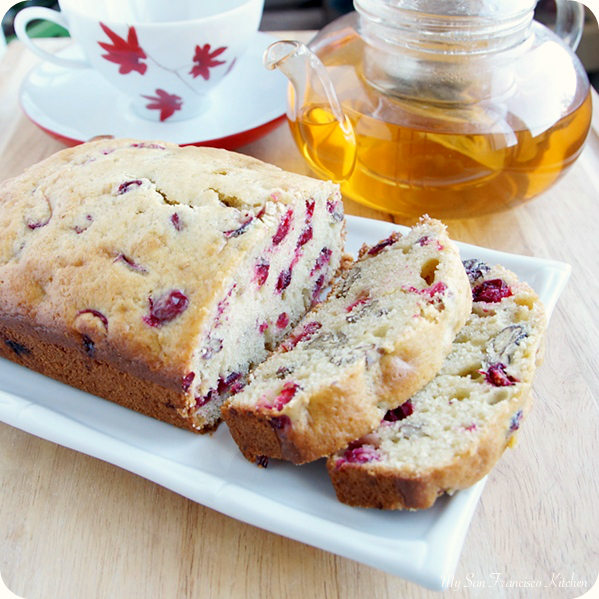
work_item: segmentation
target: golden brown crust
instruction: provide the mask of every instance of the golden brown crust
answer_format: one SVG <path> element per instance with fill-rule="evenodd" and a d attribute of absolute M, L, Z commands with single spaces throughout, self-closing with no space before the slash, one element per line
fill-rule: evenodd
<path fill-rule="evenodd" d="M 257 411 L 253 407 L 225 404 L 222 409 L 223 417 L 231 431 L 232 435 L 247 460 L 254 461 L 261 456 L 287 460 L 297 464 L 307 463 L 329 454 L 350 441 L 372 430 L 379 423 L 384 412 L 375 405 L 366 403 L 363 398 L 371 395 L 364 372 L 360 370 L 356 370 L 342 382 L 322 390 L 313 396 L 306 408 L 305 418 L 300 422 L 293 420 L 293 426 L 287 414 L 273 415 L 267 411 Z M 344 426 L 337 426 L 342 413 Z"/>
<path fill-rule="evenodd" d="M 430 326 L 419 330 L 417 335 L 412 330 L 411 340 L 407 336 L 396 343 L 394 351 L 383 356 L 380 361 L 381 375 L 377 393 L 380 401 L 386 407 L 396 407 L 402 404 L 434 377 L 443 363 L 445 356 L 436 349 L 444 345 L 445 332 L 437 327 Z"/>
<path fill-rule="evenodd" d="M 272 421 L 267 415 L 246 409 L 242 406 L 232 407 L 226 403 L 221 409 L 224 419 L 235 442 L 246 459 L 252 462 L 259 462 L 259 458 L 266 455 L 277 457 L 281 457 L 281 446 Z"/>
<path fill-rule="evenodd" d="M 80 349 L 70 345 L 49 342 L 36 335 L 34 336 L 0 324 L 0 357 L 5 358 L 64 383 L 178 427 L 197 432 L 193 427 L 191 417 L 184 416 L 186 409 L 185 395 L 181 391 L 177 392 L 149 380 L 140 378 L 133 374 L 117 368 L 110 363 L 87 354 L 83 345 Z"/>

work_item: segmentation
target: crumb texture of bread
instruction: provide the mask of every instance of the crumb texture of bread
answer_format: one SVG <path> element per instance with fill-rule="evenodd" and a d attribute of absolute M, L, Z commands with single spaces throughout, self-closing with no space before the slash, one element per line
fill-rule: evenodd
<path fill-rule="evenodd" d="M 456 246 L 448 237 L 444 224 L 426 217 L 405 236 L 395 233 L 371 247 L 362 247 L 357 260 L 335 284 L 327 299 L 309 312 L 276 351 L 251 374 L 249 386 L 223 404 L 223 414 L 234 439 L 248 460 L 261 462 L 266 457 L 284 459 L 300 464 L 329 455 L 352 440 L 374 429 L 387 411 L 400 405 L 433 378 L 451 349 L 454 338 L 472 311 L 470 286 Z"/>
<path fill-rule="evenodd" d="M 225 397 L 240 390 L 251 366 L 262 361 L 310 308 L 341 265 L 344 240 L 344 214 L 337 185 L 286 172 L 248 156 L 211 148 L 182 147 L 164 142 L 103 139 L 61 151 L 0 186 L 0 355 L 90 392 L 186 428 L 212 427 L 220 417 L 220 405 Z M 143 382 L 146 400 L 127 398 L 126 387 L 115 381 L 117 372 Z M 57 361 L 62 350 L 67 363 L 79 364 L 77 374 L 69 367 L 62 373 Z"/>
<path fill-rule="evenodd" d="M 453 348 L 436 377 L 425 387 L 397 409 L 388 411 L 374 431 L 350 443 L 327 460 L 327 468 L 339 500 L 349 505 L 385 509 L 424 509 L 432 506 L 438 497 L 470 486 L 484 477 L 514 440 L 514 436 L 531 407 L 532 400 L 531 385 L 536 368 L 541 363 L 546 318 L 543 306 L 531 288 L 501 266 L 490 267 L 476 259 L 464 262 L 472 287 L 473 307 L 471 316 L 454 341 Z"/>

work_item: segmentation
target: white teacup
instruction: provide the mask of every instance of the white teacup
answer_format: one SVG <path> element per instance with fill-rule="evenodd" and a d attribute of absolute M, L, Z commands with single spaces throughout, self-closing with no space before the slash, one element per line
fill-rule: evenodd
<path fill-rule="evenodd" d="M 15 21 L 15 31 L 19 39 L 41 58 L 65 67 L 92 68 L 130 97 L 137 113 L 146 119 L 170 122 L 195 117 L 207 107 L 209 93 L 219 81 L 229 73 L 255 36 L 261 19 L 264 0 L 59 0 L 61 12 L 39 7 L 27 8 L 19 12 Z M 46 52 L 37 46 L 26 34 L 26 24 L 35 19 L 49 20 L 66 28 L 82 49 L 87 60 L 66 59 Z"/>

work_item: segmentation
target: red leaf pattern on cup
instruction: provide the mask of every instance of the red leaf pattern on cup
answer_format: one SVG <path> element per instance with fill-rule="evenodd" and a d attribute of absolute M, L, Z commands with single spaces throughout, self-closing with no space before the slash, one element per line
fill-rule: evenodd
<path fill-rule="evenodd" d="M 126 74 L 135 71 L 144 76 L 148 65 L 140 61 L 147 58 L 145 53 L 138 43 L 137 34 L 134 27 L 129 27 L 127 39 L 121 37 L 104 24 L 100 22 L 100 26 L 113 43 L 97 42 L 108 53 L 101 56 L 108 61 L 115 63 L 119 65 L 119 73 Z"/>
<path fill-rule="evenodd" d="M 216 57 L 222 54 L 228 47 L 221 47 L 211 52 L 211 47 L 209 43 L 202 46 L 197 45 L 193 61 L 195 63 L 190 73 L 194 78 L 196 78 L 201 75 L 205 81 L 210 79 L 210 73 L 209 69 L 226 63 L 226 61 L 216 60 Z"/>
<path fill-rule="evenodd" d="M 164 90 L 160 89 L 155 89 L 156 96 L 149 96 L 143 95 L 141 96 L 151 101 L 145 107 L 151 110 L 160 110 L 160 122 L 164 121 L 173 115 L 176 111 L 181 110 L 183 102 L 181 97 L 174 94 L 170 94 Z"/>

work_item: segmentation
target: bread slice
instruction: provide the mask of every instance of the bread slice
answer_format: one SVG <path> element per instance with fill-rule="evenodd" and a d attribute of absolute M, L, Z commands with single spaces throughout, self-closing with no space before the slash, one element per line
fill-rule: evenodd
<path fill-rule="evenodd" d="M 542 343 L 546 324 L 545 311 L 540 301 L 528 285 L 518 281 L 514 274 L 498 266 L 491 268 L 475 259 L 464 262 L 471 282 L 474 301 L 472 315 L 455 339 L 452 350 L 436 378 L 399 408 L 388 412 L 376 430 L 351 443 L 328 459 L 327 467 L 339 501 L 354 506 L 393 509 L 421 509 L 431 507 L 439 495 L 469 487 L 487 474 L 513 440 L 515 433 L 531 406 L 531 385 L 535 371 L 542 358 Z"/>
<path fill-rule="evenodd" d="M 456 247 L 449 239 L 444 224 L 424 217 L 407 235 L 394 234 L 372 247 L 362 247 L 358 259 L 335 286 L 326 300 L 307 315 L 275 353 L 253 371 L 248 387 L 224 404 L 222 411 L 234 439 L 247 459 L 263 464 L 265 457 L 280 458 L 300 464 L 331 454 L 351 440 L 375 428 L 387 410 L 397 407 L 434 377 L 450 349 L 454 337 L 468 317 L 471 307 L 470 287 Z"/>
<path fill-rule="evenodd" d="M 344 240 L 343 206 L 337 185 L 286 172 L 248 156 L 211 148 L 181 147 L 171 143 L 122 140 L 101 140 L 61 151 L 0 186 L 0 355 L 66 383 L 172 424 L 193 430 L 210 429 L 220 418 L 220 405 L 228 394 L 239 389 L 250 367 L 263 360 L 310 308 L 314 299 L 335 274 L 341 262 Z"/>

